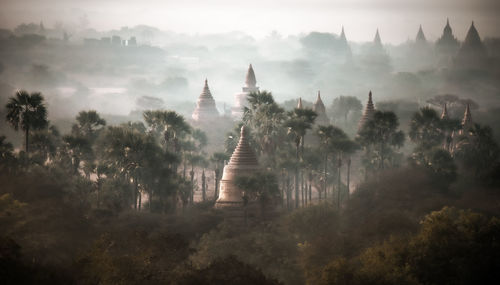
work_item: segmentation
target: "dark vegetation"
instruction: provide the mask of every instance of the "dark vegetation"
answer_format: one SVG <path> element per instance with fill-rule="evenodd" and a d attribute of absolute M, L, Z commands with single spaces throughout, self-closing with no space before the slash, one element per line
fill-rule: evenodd
<path fill-rule="evenodd" d="M 500 207 L 498 146 L 489 127 L 476 124 L 470 126 L 438 116 L 435 110 L 423 107 L 409 119 L 408 135 L 401 131 L 398 116 L 392 111 L 379 111 L 362 127 L 354 140 L 339 127 L 314 125 L 316 113 L 308 108 L 286 111 L 274 101 L 272 94 L 266 91 L 250 94 L 243 122 L 227 137 L 225 150 L 208 155 L 204 150 L 208 142 L 204 132 L 191 126 L 177 112 L 161 110 L 143 112 L 143 121 L 110 126 L 96 111 L 83 111 L 78 114 L 70 132 L 63 135 L 48 121 L 43 94 L 18 91 L 6 105 L 6 121 L 25 135 L 25 148 L 16 152 L 4 136 L 0 137 L 0 277 L 3 284 L 378 284 L 490 284 L 499 279 L 500 249 L 498 244 Z M 212 184 L 218 185 L 222 172 L 222 166 L 234 149 L 241 124 L 247 125 L 251 143 L 265 171 L 252 176 L 238 178 L 237 183 L 244 191 L 248 205 L 257 202 L 259 211 L 250 224 L 228 220 L 224 213 L 213 208 L 217 187 L 208 186 L 207 173 L 214 173 Z M 412 143 L 413 151 L 407 156 L 401 150 L 407 140 Z M 449 133 L 456 131 L 453 148 L 446 144 Z M 350 172 L 356 173 L 357 187 L 352 191 Z M 351 169 L 351 160 L 359 161 L 362 171 Z M 360 106 L 349 101 L 355 111 Z"/>

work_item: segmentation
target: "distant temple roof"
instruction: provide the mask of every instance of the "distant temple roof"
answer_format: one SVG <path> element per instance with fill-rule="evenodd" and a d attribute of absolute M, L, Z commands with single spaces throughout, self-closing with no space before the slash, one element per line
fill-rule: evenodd
<path fill-rule="evenodd" d="M 375 112 L 374 103 L 373 105 L 372 97 L 372 93 L 370 90 L 368 97 L 368 101 L 365 108 L 364 112 L 359 122 L 358 128 L 358 132 L 361 130 L 366 123 L 368 121 L 372 119 Z"/>
<path fill-rule="evenodd" d="M 313 109 L 317 114 L 318 115 L 315 122 L 322 125 L 330 123 L 329 122 L 329 120 L 326 114 L 326 109 L 324 104 L 321 99 L 320 95 L 320 91 L 318 91 L 317 98 L 317 99 L 313 106 Z"/>
<path fill-rule="evenodd" d="M 254 152 L 248 143 L 248 139 L 246 135 L 245 126 L 241 126 L 240 138 L 237 146 L 232 155 L 228 164 L 230 166 L 258 166 L 258 161 L 256 156 Z"/>
<path fill-rule="evenodd" d="M 426 44 L 427 42 L 426 38 L 423 31 L 422 26 L 420 25 L 416 38 L 416 40 L 415 40 L 417 44 Z"/>
<path fill-rule="evenodd" d="M 445 102 L 442 112 L 441 117 L 441 119 L 448 119 L 449 117 L 447 109 L 447 106 Z"/>
<path fill-rule="evenodd" d="M 300 96 L 298 102 L 296 109 L 297 108 L 298 109 L 302 109 L 303 108 L 303 104 Z"/>
<path fill-rule="evenodd" d="M 216 108 L 215 101 L 211 93 L 209 88 L 207 79 L 205 79 L 204 87 L 197 101 L 197 105 L 191 117 L 196 121 L 203 121 L 201 120 L 217 117 L 219 114 Z"/>
<path fill-rule="evenodd" d="M 473 21 L 468 31 L 464 41 L 461 46 L 459 51 L 458 56 L 482 56 L 486 55 L 486 50 L 481 40 L 478 32 L 475 27 L 474 23 Z"/>
<path fill-rule="evenodd" d="M 451 53 L 455 52 L 459 45 L 458 41 L 454 35 L 453 34 L 452 29 L 449 22 L 449 19 L 447 19 L 446 25 L 444 29 L 443 28 L 443 33 L 441 37 L 436 41 L 436 45 L 438 49 L 445 52 L 449 52 Z"/>
<path fill-rule="evenodd" d="M 257 81 L 256 80 L 255 74 L 253 69 L 252 64 L 250 64 L 248 69 L 245 82 L 246 86 L 246 87 L 251 88 L 255 88 L 256 86 Z"/>
<path fill-rule="evenodd" d="M 378 46 L 382 46 L 382 44 L 378 28 L 377 28 L 375 37 L 374 38 L 373 43 Z"/>

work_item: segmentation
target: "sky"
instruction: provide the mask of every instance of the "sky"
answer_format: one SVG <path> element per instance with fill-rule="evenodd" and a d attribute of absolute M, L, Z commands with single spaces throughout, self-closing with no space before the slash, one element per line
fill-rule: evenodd
<path fill-rule="evenodd" d="M 192 34 L 203 34 L 242 31 L 257 38 L 264 38 L 274 30 L 285 36 L 295 34 L 307 33 L 313 31 L 339 33 L 343 25 L 349 40 L 356 41 L 371 41 L 378 27 L 383 41 L 398 44 L 416 36 L 419 25 L 422 25 L 427 37 L 433 41 L 440 36 L 448 16 L 456 36 L 462 40 L 473 19 L 482 37 L 500 37 L 500 0 L 245 0 L 64 0 L 0 0 L 0 27 L 13 28 L 23 22 L 43 22 L 46 27 L 54 26 L 58 22 L 68 26 L 87 27 L 99 30 L 118 29 L 123 26 L 148 25 L 168 31 Z"/>

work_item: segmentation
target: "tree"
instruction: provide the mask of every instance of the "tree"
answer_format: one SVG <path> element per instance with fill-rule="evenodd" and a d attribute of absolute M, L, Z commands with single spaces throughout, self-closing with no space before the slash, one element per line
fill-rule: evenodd
<path fill-rule="evenodd" d="M 17 162 L 15 155 L 14 157 L 14 151 L 13 146 L 11 143 L 4 141 L 6 140 L 6 136 L 2 135 L 0 135 L 0 173 L 10 173 L 15 170 Z"/>
<path fill-rule="evenodd" d="M 100 117 L 100 115 L 94 110 L 87 111 L 80 111 L 76 118 L 77 124 L 74 124 L 72 128 L 72 133 L 75 135 L 80 135 L 87 138 L 91 143 L 95 140 L 98 134 L 98 131 L 102 129 L 106 125 L 106 121 Z"/>
<path fill-rule="evenodd" d="M 331 108 L 331 114 L 332 118 L 344 118 L 344 123 L 347 122 L 347 118 L 350 112 L 358 112 L 362 110 L 362 104 L 360 100 L 356 97 L 352 96 L 341 96 L 334 99 Z"/>
<path fill-rule="evenodd" d="M 30 130 L 40 130 L 47 126 L 48 123 L 47 118 L 47 110 L 44 102 L 44 98 L 39 91 L 29 94 L 27 91 L 21 90 L 16 92 L 15 97 L 10 97 L 6 106 L 7 110 L 6 120 L 13 126 L 16 131 L 20 128 L 25 132 L 25 149 L 26 153 L 29 153 L 29 136 Z"/>
<path fill-rule="evenodd" d="M 500 149 L 493 136 L 492 129 L 488 126 L 483 126 L 476 124 L 467 132 L 458 137 L 458 141 L 456 144 L 454 155 L 461 163 L 464 168 L 473 172 L 476 178 L 480 178 L 491 170 L 497 162 L 500 153 Z"/>
<path fill-rule="evenodd" d="M 270 203 L 275 200 L 279 197 L 279 188 L 276 176 L 274 174 L 267 172 L 258 172 L 251 175 L 246 175 L 236 176 L 235 183 L 237 187 L 243 190 L 244 201 L 245 200 L 249 202 L 254 201 L 258 201 L 261 207 L 261 217 L 264 218 L 265 216 L 265 207 Z"/>
<path fill-rule="evenodd" d="M 365 148 L 365 166 L 370 167 L 375 167 L 375 169 L 384 169 L 387 160 L 393 158 L 394 148 L 401 147 L 404 143 L 404 134 L 402 131 L 398 130 L 399 124 L 397 116 L 393 112 L 387 111 L 376 111 L 372 119 L 366 122 L 360 131 L 357 138 L 358 142 Z M 394 162 L 390 160 L 389 163 L 394 166 Z"/>
<path fill-rule="evenodd" d="M 294 110 L 287 113 L 287 120 L 284 126 L 288 128 L 288 133 L 292 139 L 295 144 L 296 152 L 296 161 L 297 163 L 295 173 L 295 205 L 297 209 L 299 205 L 299 167 L 298 165 L 300 160 L 299 153 L 300 148 L 302 145 L 302 151 L 304 146 L 304 138 L 307 130 L 312 128 L 312 126 L 317 115 L 312 109 L 303 109 L 295 108 Z"/>
<path fill-rule="evenodd" d="M 282 126 L 283 122 L 285 119 L 285 111 L 275 102 L 271 93 L 266 91 L 251 92 L 248 96 L 249 107 L 245 107 L 243 121 L 256 134 L 252 137 L 256 138 L 259 149 L 259 153 L 272 156 L 278 146 L 280 141 L 282 141 L 285 135 Z"/>
<path fill-rule="evenodd" d="M 424 107 L 414 114 L 410 123 L 410 127 L 409 136 L 412 142 L 416 143 L 418 147 L 422 150 L 428 150 L 443 143 L 445 138 L 444 129 L 442 122 L 437 113 L 434 109 L 428 107 Z"/>
<path fill-rule="evenodd" d="M 213 162 L 214 170 L 215 184 L 214 201 L 218 200 L 219 194 L 219 182 L 221 178 L 222 172 L 223 171 L 221 171 L 224 166 L 224 161 L 228 161 L 230 157 L 225 153 L 223 152 L 215 152 L 214 154 L 213 152 L 211 159 L 209 159 Z"/>

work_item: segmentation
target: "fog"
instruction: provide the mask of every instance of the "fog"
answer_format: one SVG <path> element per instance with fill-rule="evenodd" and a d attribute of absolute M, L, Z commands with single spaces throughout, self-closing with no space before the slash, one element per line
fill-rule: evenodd
<path fill-rule="evenodd" d="M 10 284 L 236 284 L 492 284 L 499 280 L 500 184 L 500 4 L 494 0 L 399 1 L 395 0 L 172 1 L 148 0 L 73 1 L 53 0 L 27 1 L 3 0 L 0 4 L 0 263 L 0 280 Z"/>

